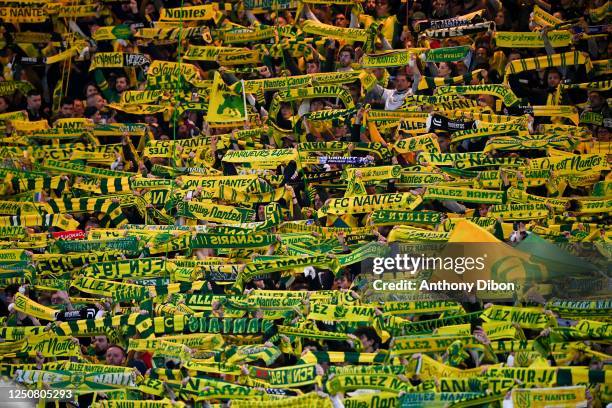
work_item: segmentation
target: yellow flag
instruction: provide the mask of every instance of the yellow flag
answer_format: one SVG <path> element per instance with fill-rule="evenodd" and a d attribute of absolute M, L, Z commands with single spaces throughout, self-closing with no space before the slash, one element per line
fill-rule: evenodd
<path fill-rule="evenodd" d="M 516 249 L 500 241 L 487 231 L 479 226 L 467 220 L 461 220 L 450 234 L 446 246 L 440 254 L 441 262 L 433 268 L 432 276 L 428 279 L 431 283 L 444 281 L 457 283 L 470 284 L 481 299 L 511 299 L 513 292 L 520 291 L 521 286 L 526 282 L 540 283 L 550 277 L 550 273 L 546 265 L 533 259 L 532 255 Z M 495 286 L 500 284 L 504 286 Z"/>
<path fill-rule="evenodd" d="M 246 102 L 243 95 L 238 95 L 231 91 L 229 87 L 224 82 L 219 73 L 215 72 L 213 84 L 210 96 L 210 101 L 206 118 L 207 122 L 234 122 L 247 120 L 246 109 Z M 240 86 L 236 89 L 242 91 L 244 87 Z"/>

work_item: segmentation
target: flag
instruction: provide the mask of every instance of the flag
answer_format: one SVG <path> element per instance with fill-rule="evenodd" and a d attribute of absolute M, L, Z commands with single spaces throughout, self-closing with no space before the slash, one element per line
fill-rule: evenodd
<path fill-rule="evenodd" d="M 61 101 L 63 94 L 64 83 L 69 73 L 67 66 L 68 66 L 67 61 L 64 61 L 63 67 L 61 73 L 61 75 L 53 91 L 52 102 L 52 113 L 58 113 L 61 106 Z"/>
<path fill-rule="evenodd" d="M 553 243 L 549 242 L 535 234 L 531 233 L 514 248 L 524 252 L 531 254 L 533 259 L 546 264 L 549 270 L 555 271 L 555 275 L 565 276 L 597 271 L 597 267 L 567 252 Z"/>
<path fill-rule="evenodd" d="M 551 273 L 545 264 L 534 259 L 531 254 L 523 252 L 506 244 L 481 227 L 467 220 L 463 220 L 458 223 L 450 234 L 446 245 L 439 255 L 442 261 L 432 268 L 431 276 L 427 280 L 431 282 L 445 281 L 455 283 L 473 283 L 478 297 L 482 299 L 495 300 L 512 299 L 515 292 L 520 292 L 524 285 L 542 283 L 551 278 Z M 514 283 L 515 289 L 502 289 L 478 288 L 478 284 L 484 285 L 488 280 L 500 284 Z"/>
<path fill-rule="evenodd" d="M 215 72 L 206 119 L 209 122 L 235 122 L 247 120 L 244 87 L 239 85 L 235 88 L 241 95 L 234 92 L 225 84 L 220 74 Z"/>
<path fill-rule="evenodd" d="M 359 221 L 353 215 L 349 214 L 342 215 L 327 215 L 327 221 L 328 219 L 327 225 L 330 225 L 336 228 L 353 228 L 358 227 Z"/>
<path fill-rule="evenodd" d="M 533 260 L 545 264 L 553 279 L 558 292 L 568 296 L 578 296 L 593 295 L 606 292 L 608 288 L 608 271 L 610 263 L 608 259 L 597 251 L 597 247 L 587 243 L 576 243 L 571 245 L 571 252 L 558 244 L 552 243 L 535 234 L 530 234 L 515 247 L 531 255 Z M 574 255 L 574 250 L 578 255 Z"/>
<path fill-rule="evenodd" d="M 354 177 L 350 179 L 349 178 L 347 188 L 345 191 L 344 197 L 350 197 L 361 196 L 368 195 L 364 184 L 362 180 Z"/>

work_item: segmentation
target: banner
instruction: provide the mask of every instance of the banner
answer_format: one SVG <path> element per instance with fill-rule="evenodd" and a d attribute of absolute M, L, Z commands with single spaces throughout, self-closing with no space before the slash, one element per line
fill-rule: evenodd
<path fill-rule="evenodd" d="M 462 95 L 471 95 L 486 94 L 501 98 L 505 106 L 512 106 L 518 103 L 520 101 L 509 87 L 503 85 L 493 84 L 487 84 L 485 85 L 452 86 L 444 86 L 436 88 L 436 95 L 443 95 L 455 94 Z"/>
<path fill-rule="evenodd" d="M 523 32 L 521 33 L 496 31 L 494 35 L 495 42 L 498 47 L 517 48 L 544 48 L 544 43 L 541 32 Z M 572 41 L 572 33 L 569 31 L 548 31 L 546 34 L 552 47 L 565 47 L 570 45 Z"/>
<path fill-rule="evenodd" d="M 48 16 L 43 8 L 31 7 L 0 7 L 0 20 L 9 23 L 42 23 L 47 20 Z"/>
<path fill-rule="evenodd" d="M 268 246 L 277 242 L 275 235 L 266 235 L 246 234 L 234 235 L 212 234 L 196 234 L 191 241 L 191 248 L 255 248 Z"/>
<path fill-rule="evenodd" d="M 526 389 L 516 388 L 512 390 L 512 402 L 517 408 L 538 407 L 545 407 L 553 405 L 558 405 L 587 406 L 586 394 L 586 390 L 584 386 L 575 386 L 573 387 L 562 387 L 546 388 Z"/>
<path fill-rule="evenodd" d="M 246 108 L 246 103 L 244 99 L 244 95 L 240 96 L 232 92 L 230 88 L 225 84 L 219 74 L 215 72 L 214 80 L 212 88 L 209 107 L 207 113 L 206 120 L 210 122 L 235 122 L 247 119 Z"/>
<path fill-rule="evenodd" d="M 145 67 L 149 65 L 151 61 L 143 54 L 125 53 L 118 52 L 110 53 L 101 52 L 95 54 L 91 62 L 89 70 L 93 70 L 99 68 L 109 68 L 132 67 Z"/>
<path fill-rule="evenodd" d="M 235 207 L 203 202 L 185 202 L 183 201 L 178 203 L 177 210 L 177 215 L 206 221 L 226 223 L 233 223 L 237 224 L 250 221 L 255 214 L 253 210 Z"/>
<path fill-rule="evenodd" d="M 180 22 L 192 20 L 218 20 L 220 12 L 218 4 L 209 4 L 200 6 L 196 6 L 175 8 L 162 8 L 160 11 L 160 21 L 169 21 Z"/>
<path fill-rule="evenodd" d="M 366 213 L 381 209 L 411 210 L 417 207 L 422 201 L 421 197 L 408 193 L 394 193 L 390 194 L 383 194 L 351 197 L 345 198 L 332 199 L 325 203 L 318 212 L 321 217 L 327 214 L 341 215 L 345 214 Z"/>
<path fill-rule="evenodd" d="M 0 96 L 9 96 L 13 94 L 17 91 L 22 92 L 20 93 L 25 94 L 34 87 L 28 82 L 26 81 L 3 81 L 0 85 Z M 3 10 L 1 7 L 0 10 Z"/>

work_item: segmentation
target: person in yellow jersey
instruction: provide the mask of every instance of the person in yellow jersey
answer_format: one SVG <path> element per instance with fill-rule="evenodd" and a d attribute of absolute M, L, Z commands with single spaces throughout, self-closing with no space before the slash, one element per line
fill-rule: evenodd
<path fill-rule="evenodd" d="M 402 31 L 402 27 L 398 19 L 399 2 L 392 0 L 375 0 L 374 12 L 374 16 L 363 13 L 357 17 L 363 28 L 367 29 L 373 22 L 377 22 L 381 23 L 381 32 L 384 38 L 388 42 L 388 46 L 383 45 L 384 48 L 401 48 L 401 43 L 400 38 Z M 355 14 L 355 9 L 351 12 Z"/>

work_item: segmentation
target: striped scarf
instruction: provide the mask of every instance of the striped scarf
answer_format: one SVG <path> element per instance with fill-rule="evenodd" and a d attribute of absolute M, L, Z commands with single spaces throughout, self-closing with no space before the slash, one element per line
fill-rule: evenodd
<path fill-rule="evenodd" d="M 576 51 L 563 53 L 525 59 L 521 59 L 513 61 L 507 65 L 505 71 L 504 84 L 508 84 L 509 75 L 531 70 L 539 70 L 558 66 L 565 67 L 571 65 L 585 65 L 588 73 L 593 67 L 590 58 L 588 54 Z"/>
<path fill-rule="evenodd" d="M 482 78 L 483 69 L 479 69 L 469 72 L 463 75 L 448 78 L 428 77 L 421 77 L 418 86 L 418 90 L 433 89 L 439 86 L 448 86 L 460 84 L 464 83 L 469 84 L 475 78 L 479 80 Z"/>
<path fill-rule="evenodd" d="M 471 24 L 455 27 L 431 30 L 426 30 L 425 33 L 426 36 L 432 38 L 444 38 L 453 37 L 464 36 L 486 31 L 493 30 L 495 27 L 495 23 L 488 21 L 486 22 Z"/>
<path fill-rule="evenodd" d="M 56 177 L 48 177 L 26 178 L 12 178 L 10 182 L 14 193 L 19 193 L 27 191 L 37 191 L 55 189 L 59 195 L 66 188 L 66 180 L 62 179 L 58 176 Z"/>
<path fill-rule="evenodd" d="M 50 200 L 40 207 L 40 211 L 53 214 L 62 213 L 85 212 L 98 212 L 103 214 L 101 221 L 102 225 L 113 225 L 118 227 L 128 223 L 128 220 L 122 212 L 120 204 L 116 203 L 104 198 L 80 198 L 78 199 Z"/>

